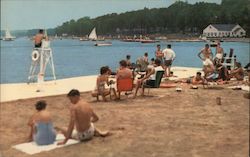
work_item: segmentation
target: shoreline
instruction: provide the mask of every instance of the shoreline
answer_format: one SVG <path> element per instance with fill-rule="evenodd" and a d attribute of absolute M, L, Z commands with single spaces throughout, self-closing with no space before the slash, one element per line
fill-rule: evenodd
<path fill-rule="evenodd" d="M 85 92 L 94 90 L 95 86 L 96 80 L 97 75 L 91 75 L 89 76 L 85 76 L 75 77 L 57 80 L 47 81 L 44 82 L 39 84 L 37 83 L 29 83 L 31 84 L 23 83 L 1 84 L 0 83 L 0 87 L 1 93 L 0 102 L 6 102 L 13 101 L 21 99 L 34 98 L 49 96 L 59 95 L 66 94 L 72 89 L 77 89 L 81 92 Z M 189 67 L 172 67 L 172 70 L 177 77 L 173 79 L 186 78 L 192 76 L 194 76 L 197 71 L 201 71 L 201 68 Z"/>
<path fill-rule="evenodd" d="M 208 41 L 213 41 L 222 40 L 222 42 L 239 42 L 246 43 L 250 43 L 250 38 L 216 38 L 212 39 L 208 39 Z M 185 39 L 179 38 L 167 39 L 163 39 L 160 41 L 175 42 L 208 42 L 206 41 L 201 39 L 197 37 L 198 38 L 189 38 Z"/>

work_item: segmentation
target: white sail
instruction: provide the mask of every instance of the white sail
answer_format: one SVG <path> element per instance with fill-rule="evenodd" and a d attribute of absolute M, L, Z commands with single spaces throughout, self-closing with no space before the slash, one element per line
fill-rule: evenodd
<path fill-rule="evenodd" d="M 11 35 L 9 30 L 7 29 L 5 32 L 5 38 L 4 36 L 3 40 L 10 41 L 14 39 L 15 39 L 15 37 Z"/>
<path fill-rule="evenodd" d="M 89 35 L 89 39 L 92 40 L 97 40 L 96 28 L 94 28 Z"/>

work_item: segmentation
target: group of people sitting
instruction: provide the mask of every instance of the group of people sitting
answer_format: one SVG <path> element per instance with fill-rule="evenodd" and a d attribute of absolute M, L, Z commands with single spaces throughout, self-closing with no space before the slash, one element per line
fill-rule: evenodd
<path fill-rule="evenodd" d="M 112 73 L 110 68 L 108 66 L 104 66 L 100 68 L 100 75 L 97 77 L 96 82 L 96 86 L 92 94 L 93 97 L 97 97 L 97 101 L 98 100 L 100 95 L 104 101 L 107 101 L 106 96 L 113 94 L 116 101 L 120 99 L 120 92 L 117 93 L 114 86 L 115 83 L 122 79 L 130 79 L 134 81 L 137 73 L 132 69 L 128 66 L 128 62 L 126 60 L 122 60 L 119 63 L 120 65 L 119 69 L 114 73 Z M 152 61 L 150 65 L 146 70 L 145 68 L 146 71 L 139 76 L 141 77 L 137 79 L 135 85 L 135 92 L 133 97 L 135 98 L 137 95 L 138 90 L 145 85 L 153 86 L 156 78 L 156 75 L 157 71 L 164 71 L 164 70 L 161 65 L 161 61 L 157 58 L 153 63 Z M 115 74 L 116 81 L 113 80 L 110 76 L 110 75 L 114 75 Z M 144 95 L 144 88 L 142 88 L 142 95 Z M 105 87 L 110 87 L 108 88 Z"/>
<path fill-rule="evenodd" d="M 208 44 L 206 44 L 204 49 L 203 49 L 198 53 L 198 57 L 203 61 L 203 64 L 204 78 L 209 81 L 217 81 L 221 82 L 230 80 L 231 78 L 235 78 L 240 81 L 242 81 L 244 77 L 244 70 L 241 65 L 241 63 L 236 61 L 236 56 L 233 57 L 235 58 L 226 58 L 226 54 L 223 49 L 220 45 L 219 41 L 217 44 L 216 50 L 215 57 L 213 57 L 213 54 Z M 229 65 L 229 66 L 226 64 L 224 64 L 228 62 L 229 59 L 229 64 L 234 63 L 234 65 L 233 67 Z M 233 53 L 233 50 L 231 49 L 232 52 L 229 53 Z"/>
<path fill-rule="evenodd" d="M 66 144 L 69 139 L 73 139 L 81 141 L 90 140 L 94 136 L 100 136 L 104 137 L 110 135 L 110 131 L 101 131 L 95 127 L 93 123 L 97 122 L 99 119 L 97 115 L 92 108 L 90 104 L 83 100 L 80 96 L 80 92 L 76 89 L 72 89 L 67 95 L 71 103 L 69 107 L 70 113 L 70 118 L 68 128 L 53 127 L 53 120 L 52 116 L 46 108 L 47 104 L 44 100 L 38 101 L 35 105 L 36 111 L 30 118 L 28 122 L 28 126 L 30 126 L 29 141 L 34 141 L 38 145 L 47 145 L 55 143 L 57 133 L 61 133 L 65 136 L 64 140 L 57 143 L 59 145 Z"/>

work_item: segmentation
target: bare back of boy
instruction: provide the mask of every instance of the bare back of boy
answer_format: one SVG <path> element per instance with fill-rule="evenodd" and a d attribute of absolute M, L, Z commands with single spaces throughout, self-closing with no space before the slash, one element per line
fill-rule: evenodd
<path fill-rule="evenodd" d="M 74 116 L 72 117 L 75 121 L 75 126 L 77 131 L 79 132 L 83 132 L 89 129 L 89 128 L 91 124 L 91 117 L 96 118 L 96 116 L 89 104 L 83 101 L 79 101 L 78 104 L 77 104 L 70 109 L 72 113 L 71 116 Z"/>

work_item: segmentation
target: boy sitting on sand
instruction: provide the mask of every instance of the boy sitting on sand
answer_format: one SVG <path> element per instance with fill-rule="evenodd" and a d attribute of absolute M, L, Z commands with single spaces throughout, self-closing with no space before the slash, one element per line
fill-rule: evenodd
<path fill-rule="evenodd" d="M 66 129 L 56 128 L 59 130 L 64 134 L 65 138 L 63 141 L 58 143 L 58 145 L 61 145 L 66 144 L 67 141 L 71 138 L 81 141 L 89 140 L 94 136 L 102 136 L 104 137 L 110 134 L 108 131 L 102 132 L 95 127 L 93 123 L 98 121 L 99 119 L 98 117 L 91 107 L 90 104 L 84 101 L 80 98 L 80 93 L 77 89 L 72 89 L 67 95 L 71 103 L 70 110 L 70 122 L 66 131 Z M 76 130 L 73 130 L 75 126 Z"/>

